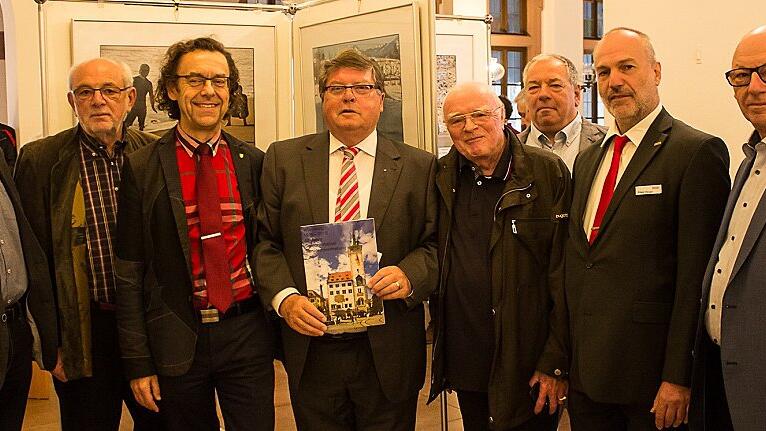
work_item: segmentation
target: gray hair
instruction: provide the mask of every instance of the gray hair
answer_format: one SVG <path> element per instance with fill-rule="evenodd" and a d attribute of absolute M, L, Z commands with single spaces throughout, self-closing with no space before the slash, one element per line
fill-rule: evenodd
<path fill-rule="evenodd" d="M 647 54 L 648 58 L 652 64 L 657 62 L 656 58 L 656 54 L 652 44 L 651 40 L 648 35 L 638 30 L 632 28 L 626 27 L 615 27 L 606 32 L 602 37 L 602 40 L 608 35 L 615 32 L 622 31 L 630 32 L 636 34 L 640 39 L 643 44 Z M 596 47 L 597 48 L 600 43 L 600 40 Z M 594 53 L 596 51 L 594 48 Z"/>
<path fill-rule="evenodd" d="M 519 103 L 522 103 L 526 105 L 525 95 L 525 91 L 522 89 L 515 97 L 513 100 L 513 102 L 517 104 L 518 107 Z"/>
<path fill-rule="evenodd" d="M 522 81 L 526 86 L 528 71 L 535 63 L 545 60 L 555 60 L 561 62 L 566 67 L 568 80 L 576 90 L 580 85 L 579 73 L 573 62 L 564 56 L 557 54 L 547 54 L 543 53 L 537 55 L 527 62 L 523 70 Z"/>
<path fill-rule="evenodd" d="M 85 64 L 97 60 L 103 60 L 112 63 L 120 68 L 122 73 L 124 87 L 130 87 L 133 83 L 133 74 L 131 69 L 125 62 L 105 57 L 94 57 L 96 58 L 91 58 L 74 65 L 69 69 L 68 75 L 69 91 L 73 90 L 72 85 L 72 77 L 76 70 Z"/>

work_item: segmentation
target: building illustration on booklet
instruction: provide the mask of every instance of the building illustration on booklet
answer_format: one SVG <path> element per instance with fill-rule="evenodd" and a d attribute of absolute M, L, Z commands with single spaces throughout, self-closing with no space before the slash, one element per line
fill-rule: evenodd
<path fill-rule="evenodd" d="M 367 287 L 367 282 L 377 271 L 379 267 L 374 222 L 373 218 L 354 221 L 301 226 L 303 256 L 308 298 L 325 316 L 329 333 L 356 332 L 367 327 L 384 324 L 385 320 L 382 300 L 374 295 Z"/>

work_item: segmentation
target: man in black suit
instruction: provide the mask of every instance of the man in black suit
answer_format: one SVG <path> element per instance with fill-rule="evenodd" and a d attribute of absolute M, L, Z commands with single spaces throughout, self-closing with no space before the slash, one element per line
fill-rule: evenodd
<path fill-rule="evenodd" d="M 218 396 L 227 430 L 272 430 L 274 425 L 273 388 L 273 336 L 254 288 L 252 252 L 254 246 L 255 208 L 263 153 L 222 131 L 222 122 L 232 105 L 232 95 L 240 76 L 230 53 L 218 42 L 210 38 L 198 38 L 173 44 L 168 50 L 158 85 L 158 106 L 180 122 L 155 143 L 131 154 L 125 164 L 118 217 L 117 270 L 119 279 L 117 316 L 124 367 L 137 401 L 151 410 L 160 411 L 167 430 L 219 430 L 214 397 Z"/>
<path fill-rule="evenodd" d="M 592 146 L 580 154 L 575 163 L 573 179 L 575 184 L 566 257 L 565 289 L 569 308 L 572 350 L 571 386 L 569 408 L 573 430 L 648 430 L 683 425 L 688 407 L 693 344 L 702 278 L 729 189 L 728 152 L 724 143 L 673 118 L 660 104 L 658 89 L 662 72 L 647 35 L 633 29 L 619 28 L 609 31 L 599 43 L 594 54 L 600 95 L 615 120 L 601 144 Z"/>
<path fill-rule="evenodd" d="M 11 170 L 4 161 L 2 149 L 0 151 L 0 256 L 0 301 L 0 389 L 0 429 L 7 431 L 21 431 L 32 374 L 33 330 L 37 332 L 41 348 L 42 360 L 41 366 L 50 371 L 56 366 L 57 325 L 53 295 L 46 258 L 23 211 L 20 199 L 12 178 Z M 28 319 L 35 321 L 34 329 L 29 326 Z"/>
<path fill-rule="evenodd" d="M 436 161 L 434 156 L 400 142 L 392 141 L 376 132 L 385 94 L 383 75 L 377 63 L 350 49 L 324 64 L 319 83 L 323 113 L 330 131 L 274 143 L 267 151 L 262 178 L 263 201 L 258 213 L 260 242 L 257 247 L 258 286 L 263 301 L 282 316 L 282 335 L 293 408 L 299 430 L 414 430 L 418 392 L 425 378 L 425 335 L 423 302 L 435 287 L 437 272 L 435 235 L 437 211 L 436 191 L 434 184 Z M 348 220 L 374 218 L 378 253 L 382 253 L 379 271 L 367 282 L 375 295 L 384 301 L 385 325 L 368 327 L 365 332 L 325 335 L 324 315 L 308 300 L 301 242 L 301 226 L 335 221 L 338 209 Z M 345 184 L 341 176 L 342 163 L 347 157 L 355 168 L 357 184 L 342 190 L 358 190 L 349 194 L 356 205 L 336 206 L 340 184 Z"/>

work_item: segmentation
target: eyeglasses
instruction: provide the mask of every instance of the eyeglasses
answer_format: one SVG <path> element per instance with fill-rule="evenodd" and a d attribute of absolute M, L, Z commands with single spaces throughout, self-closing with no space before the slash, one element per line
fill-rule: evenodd
<path fill-rule="evenodd" d="M 79 102 L 84 102 L 93 98 L 96 92 L 100 92 L 102 97 L 106 99 L 115 100 L 113 101 L 119 100 L 122 92 L 132 88 L 132 86 L 121 88 L 108 85 L 100 88 L 93 88 L 85 86 L 74 89 L 71 92 Z"/>
<path fill-rule="evenodd" d="M 213 87 L 220 88 L 226 88 L 229 84 L 229 76 L 216 76 L 209 78 L 197 73 L 191 73 L 186 75 L 175 75 L 176 78 L 181 78 L 185 79 L 187 83 L 190 87 L 195 88 L 203 87 L 207 81 L 210 81 Z"/>
<path fill-rule="evenodd" d="M 748 86 L 751 82 L 752 73 L 757 73 L 760 79 L 766 84 L 766 64 L 762 65 L 754 68 L 739 68 L 733 69 L 725 73 L 728 82 L 731 86 L 736 87 Z"/>
<path fill-rule="evenodd" d="M 353 84 L 349 85 L 330 85 L 325 87 L 325 92 L 330 94 L 333 96 L 340 96 L 346 93 L 346 89 L 351 89 L 352 93 L 357 96 L 364 96 L 368 95 L 379 88 L 374 84 Z"/>
<path fill-rule="evenodd" d="M 463 114 L 455 115 L 445 120 L 446 125 L 450 128 L 457 128 L 462 129 L 466 124 L 466 120 L 470 117 L 473 122 L 477 124 L 483 124 L 494 118 L 498 110 L 503 106 L 499 106 L 491 110 L 483 110 L 483 109 Z"/>

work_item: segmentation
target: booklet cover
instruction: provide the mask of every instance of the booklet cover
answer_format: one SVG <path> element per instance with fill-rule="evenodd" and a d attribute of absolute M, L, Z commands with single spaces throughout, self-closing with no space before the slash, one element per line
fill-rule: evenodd
<path fill-rule="evenodd" d="M 301 226 L 303 256 L 309 300 L 326 316 L 327 333 L 357 332 L 365 327 L 385 324 L 383 301 L 374 295 L 367 287 L 367 281 L 379 270 L 379 261 L 375 234 L 374 219 L 368 219 L 345 222 Z"/>

